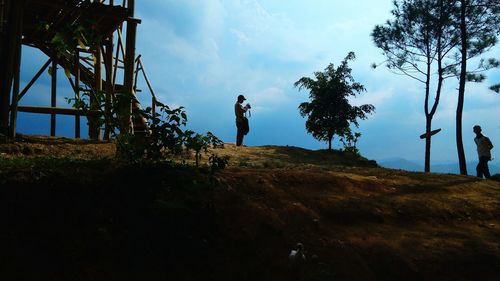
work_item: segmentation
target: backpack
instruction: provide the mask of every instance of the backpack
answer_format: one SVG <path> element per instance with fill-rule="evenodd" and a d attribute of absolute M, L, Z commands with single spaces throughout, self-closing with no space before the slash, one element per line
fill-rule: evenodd
<path fill-rule="evenodd" d="M 243 117 L 242 126 L 242 131 L 244 135 L 247 135 L 250 130 L 249 125 L 249 121 L 247 117 Z"/>

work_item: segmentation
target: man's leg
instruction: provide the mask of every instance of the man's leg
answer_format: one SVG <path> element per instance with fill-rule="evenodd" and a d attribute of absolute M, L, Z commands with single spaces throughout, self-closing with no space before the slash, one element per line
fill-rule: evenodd
<path fill-rule="evenodd" d="M 480 159 L 479 158 L 479 162 L 476 167 L 476 171 L 477 177 L 482 178 L 483 176 L 482 163 Z"/>
<path fill-rule="evenodd" d="M 243 137 L 244 135 L 242 131 L 242 127 L 240 123 L 237 122 L 237 131 L 236 144 L 237 146 L 241 146 L 243 141 Z"/>
<path fill-rule="evenodd" d="M 238 129 L 237 136 L 237 140 L 236 144 L 237 146 L 241 146 L 243 141 L 243 134 L 240 129 L 239 131 Z"/>
<path fill-rule="evenodd" d="M 482 170 L 484 175 L 487 179 L 491 177 L 488 165 L 489 158 L 487 157 L 481 157 L 480 161 L 484 162 L 483 163 L 483 168 Z"/>

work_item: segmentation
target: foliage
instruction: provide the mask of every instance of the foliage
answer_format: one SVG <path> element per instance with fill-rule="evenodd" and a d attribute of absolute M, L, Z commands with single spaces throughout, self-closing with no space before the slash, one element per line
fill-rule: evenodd
<path fill-rule="evenodd" d="M 374 112 L 375 108 L 373 105 L 369 104 L 358 106 L 352 106 L 349 102 L 348 97 L 354 97 L 365 90 L 364 86 L 354 80 L 351 73 L 352 69 L 348 65 L 348 61 L 354 59 L 356 54 L 350 52 L 336 69 L 332 63 L 326 67 L 324 72 L 314 72 L 315 78 L 303 77 L 293 84 L 296 87 L 308 89 L 310 102 L 305 102 L 299 105 L 300 113 L 302 117 L 308 117 L 306 124 L 307 131 L 313 135 L 313 137 L 321 141 L 327 141 L 330 149 L 334 135 L 345 138 L 352 137 L 352 133 L 350 129 L 350 124 L 354 124 L 357 128 L 359 126 L 358 119 L 366 119 L 368 114 Z"/>
<path fill-rule="evenodd" d="M 210 132 L 205 135 L 182 129 L 187 123 L 187 115 L 183 107 L 172 109 L 167 105 L 155 100 L 155 112 L 151 107 L 133 112 L 131 119 L 144 118 L 149 126 L 146 136 L 133 134 L 129 129 L 129 119 L 123 116 L 129 116 L 130 102 L 139 103 L 133 94 L 121 94 L 112 99 L 108 110 L 106 110 L 106 93 L 102 91 L 95 91 L 91 89 L 82 89 L 82 96 L 68 99 L 66 100 L 76 108 L 82 109 L 83 113 L 88 116 L 91 112 L 94 116 L 87 119 L 98 127 L 109 126 L 112 138 L 117 142 L 117 157 L 134 162 L 147 160 L 158 161 L 170 159 L 184 151 L 194 150 L 197 167 L 201 158 L 201 152 L 207 152 L 209 146 L 223 148 L 223 141 Z M 217 167 L 225 167 L 222 162 L 214 160 Z M 91 99 L 95 100 L 95 105 L 91 105 Z"/>
<path fill-rule="evenodd" d="M 491 85 L 490 90 L 491 90 L 497 93 L 500 93 L 500 84 L 496 84 L 492 86 Z"/>
<path fill-rule="evenodd" d="M 181 128 L 187 124 L 187 116 L 183 107 L 172 109 L 168 106 L 156 100 L 156 109 L 154 113 L 151 107 L 146 108 L 143 112 L 139 112 L 147 121 L 150 126 L 149 130 L 150 130 L 148 141 L 144 144 L 145 154 L 149 159 L 161 159 L 172 155 L 179 154 L 183 149 L 183 144 L 185 133 Z"/>
<path fill-rule="evenodd" d="M 356 145 L 358 141 L 359 137 L 361 137 L 361 133 L 357 132 L 356 132 L 353 134 L 349 132 L 348 134 L 347 134 L 343 137 L 340 140 L 344 147 L 343 151 L 359 155 L 359 150 Z"/>
<path fill-rule="evenodd" d="M 402 1 L 394 1 L 394 8 L 391 12 L 394 19 L 387 21 L 384 25 L 376 25 L 371 35 L 376 46 L 382 50 L 387 59 L 386 66 L 392 71 L 398 74 L 403 74 L 423 83 L 427 83 L 426 78 L 431 70 L 427 68 L 431 64 L 443 59 L 453 48 L 459 44 L 459 35 L 456 29 L 453 25 L 453 14 L 456 13 L 456 8 L 453 4 L 454 0 L 404 0 Z M 453 65 L 443 65 L 439 71 L 444 75 L 453 71 Z"/>
<path fill-rule="evenodd" d="M 67 102 L 77 109 L 82 110 L 83 114 L 88 116 L 88 126 L 95 126 L 100 128 L 104 127 L 108 127 L 112 138 L 117 140 L 117 152 L 121 158 L 136 159 L 140 158 L 143 153 L 142 148 L 138 148 L 135 144 L 136 140 L 129 130 L 128 125 L 123 116 L 129 115 L 128 110 L 130 102 L 137 101 L 135 95 L 128 93 L 121 93 L 110 100 L 109 108 L 106 108 L 106 93 L 103 91 L 96 91 L 85 86 L 79 89 L 81 94 L 72 98 L 66 98 Z"/>
<path fill-rule="evenodd" d="M 210 132 L 208 131 L 206 135 L 200 134 L 189 130 L 184 133 L 185 141 L 185 146 L 187 150 L 195 150 L 195 162 L 196 166 L 199 166 L 199 161 L 201 158 L 201 151 L 208 152 L 208 147 L 212 146 L 215 148 L 224 146 L 223 142 Z"/>
<path fill-rule="evenodd" d="M 57 58 L 65 57 L 70 58 L 74 56 L 77 47 L 85 49 L 96 44 L 102 40 L 97 30 L 98 26 L 92 19 L 82 19 L 82 21 L 76 21 L 68 23 L 64 25 L 57 25 L 57 29 L 54 29 L 55 23 L 47 22 L 41 22 L 38 27 L 41 32 L 48 32 L 53 34 L 50 42 Z"/>
<path fill-rule="evenodd" d="M 212 154 L 209 158 L 210 167 L 212 172 L 214 172 L 214 171 L 226 168 L 229 162 L 229 156 L 219 156 L 216 154 Z"/>

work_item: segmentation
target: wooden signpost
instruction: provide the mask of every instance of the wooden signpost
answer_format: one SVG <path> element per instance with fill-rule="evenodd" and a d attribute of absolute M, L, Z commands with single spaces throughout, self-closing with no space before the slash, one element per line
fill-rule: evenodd
<path fill-rule="evenodd" d="M 420 139 L 425 139 L 434 135 L 440 132 L 441 131 L 441 127 L 440 129 L 438 129 L 430 131 L 430 133 L 429 134 L 425 133 L 421 135 L 420 134 Z"/>

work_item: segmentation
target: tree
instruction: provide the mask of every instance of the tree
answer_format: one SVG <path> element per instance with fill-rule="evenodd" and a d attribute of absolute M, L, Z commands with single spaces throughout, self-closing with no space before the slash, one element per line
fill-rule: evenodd
<path fill-rule="evenodd" d="M 497 37 L 500 33 L 500 2 L 497 0 L 457 0 L 456 3 L 459 9 L 456 19 L 461 40 L 456 58 L 460 65 L 459 78 L 458 100 L 456 114 L 456 136 L 457 150 L 459 161 L 460 173 L 466 176 L 467 170 L 462 135 L 462 116 L 464 105 L 466 81 L 482 82 L 486 77 L 481 74 L 477 74 L 478 71 L 485 70 L 494 67 L 498 67 L 498 60 L 490 59 L 486 65 L 481 61 L 479 67 L 475 70 L 471 72 L 467 70 L 467 61 L 484 53 L 497 43 Z M 495 85 L 490 88 L 498 93 L 499 89 L 499 85 Z"/>
<path fill-rule="evenodd" d="M 348 60 L 354 60 L 355 56 L 354 52 L 350 52 L 336 69 L 332 63 L 326 67 L 324 72 L 314 72 L 315 78 L 303 77 L 293 84 L 300 90 L 305 89 L 309 90 L 309 94 L 310 102 L 301 103 L 299 106 L 300 113 L 302 117 L 308 117 L 306 124 L 307 131 L 313 135 L 313 137 L 321 141 L 328 141 L 328 150 L 332 150 L 332 138 L 336 135 L 340 137 L 352 137 L 352 133 L 350 127 L 350 123 L 359 128 L 358 119 L 367 119 L 367 114 L 371 114 L 375 109 L 374 105 L 368 104 L 357 106 L 352 106 L 349 102 L 348 97 L 354 97 L 361 92 L 366 91 L 364 86 L 354 81 L 351 73 L 352 69 L 348 65 Z"/>
<path fill-rule="evenodd" d="M 453 16 L 455 7 L 452 0 L 404 0 L 394 2 L 395 7 L 392 11 L 394 19 L 383 25 L 377 25 L 372 32 L 372 37 L 377 47 L 381 48 L 387 58 L 386 64 L 390 71 L 407 76 L 423 84 L 425 89 L 424 100 L 424 111 L 426 120 L 425 133 L 425 162 L 424 166 L 425 172 L 430 172 L 430 165 L 432 121 L 439 105 L 443 83 L 446 78 L 452 77 L 453 65 L 446 64 L 446 58 L 457 45 L 459 36 L 453 25 Z M 435 87 L 434 100 L 431 105 L 431 87 Z"/>

